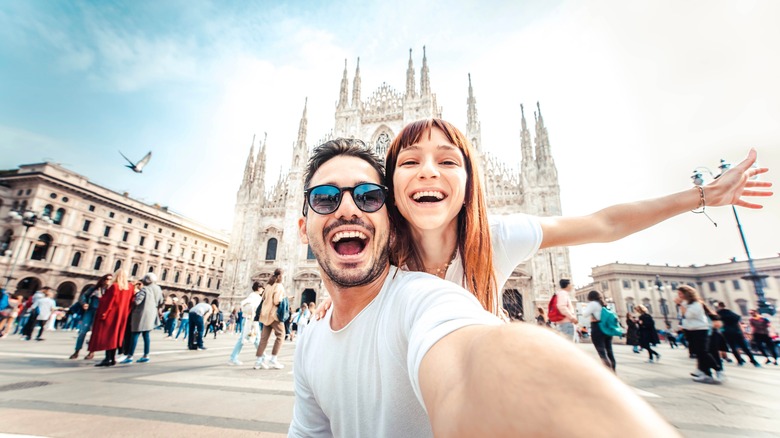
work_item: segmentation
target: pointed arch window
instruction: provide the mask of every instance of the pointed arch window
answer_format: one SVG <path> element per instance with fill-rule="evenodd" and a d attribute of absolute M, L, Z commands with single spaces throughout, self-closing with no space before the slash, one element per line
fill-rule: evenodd
<path fill-rule="evenodd" d="M 278 242 L 276 238 L 270 238 L 267 244 L 266 256 L 265 259 L 268 260 L 276 260 L 276 258 L 277 246 Z"/>
<path fill-rule="evenodd" d="M 5 252 L 6 251 L 10 249 L 10 245 L 13 238 L 13 230 L 10 230 L 10 229 L 5 231 L 2 238 L 0 238 L 0 255 L 4 254 Z"/>
<path fill-rule="evenodd" d="M 385 131 L 379 134 L 376 141 L 375 146 L 375 150 L 379 157 L 385 157 L 389 146 L 392 140 L 392 138 L 389 133 Z"/>
<path fill-rule="evenodd" d="M 132 276 L 134 277 L 137 276 L 140 266 L 138 263 L 134 263 L 132 268 L 131 275 Z"/>
<path fill-rule="evenodd" d="M 72 267 L 78 267 L 80 264 L 82 253 L 77 251 L 77 252 L 74 253 L 71 264 Z"/>
<path fill-rule="evenodd" d="M 45 260 L 52 242 L 52 237 L 47 234 L 42 234 L 38 239 L 34 248 L 31 256 L 31 260 Z"/>
<path fill-rule="evenodd" d="M 45 217 L 52 217 L 53 207 L 51 204 L 47 204 L 44 208 L 42 212 L 42 216 Z"/>
<path fill-rule="evenodd" d="M 94 266 L 94 270 L 98 270 L 99 271 L 101 269 L 103 261 L 103 257 L 102 256 L 98 256 L 95 260 Z"/>
<path fill-rule="evenodd" d="M 63 208 L 59 208 L 55 213 L 53 218 L 53 223 L 57 225 L 61 225 L 64 218 L 65 213 L 65 209 Z"/>
<path fill-rule="evenodd" d="M 119 270 L 121 268 L 122 264 L 122 260 L 116 260 L 114 267 L 114 272 Z"/>

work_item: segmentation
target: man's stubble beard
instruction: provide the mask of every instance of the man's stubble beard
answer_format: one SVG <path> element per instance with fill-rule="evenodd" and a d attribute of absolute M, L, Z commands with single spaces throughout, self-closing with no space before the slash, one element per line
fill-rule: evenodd
<path fill-rule="evenodd" d="M 310 245 L 314 254 L 321 268 L 330 281 L 341 288 L 349 288 L 362 286 L 372 282 L 381 276 L 389 262 L 389 254 L 388 250 L 389 242 L 389 234 L 385 233 L 381 238 L 383 243 L 377 248 L 374 254 L 378 254 L 375 261 L 365 274 L 355 278 L 344 271 L 350 267 L 343 269 L 339 269 L 332 266 L 330 259 L 326 256 L 327 252 L 320 244 L 324 239 L 315 244 Z M 371 244 L 373 244 L 373 238 Z"/>

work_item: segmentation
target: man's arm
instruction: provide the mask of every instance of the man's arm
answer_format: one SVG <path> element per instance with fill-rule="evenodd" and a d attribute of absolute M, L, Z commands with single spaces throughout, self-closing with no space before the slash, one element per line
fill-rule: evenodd
<path fill-rule="evenodd" d="M 572 310 L 571 300 L 568 292 L 564 294 L 558 294 L 558 298 L 557 305 L 559 311 L 572 323 L 577 324 L 578 320 L 576 316 Z M 565 296 L 565 298 L 561 299 L 562 296 Z"/>
<path fill-rule="evenodd" d="M 700 190 L 695 187 L 684 191 L 658 198 L 623 204 L 615 205 L 585 216 L 569 217 L 548 217 L 540 218 L 543 233 L 542 248 L 614 241 L 650 227 L 679 214 L 696 209 L 701 206 Z M 703 188 L 707 206 L 736 205 L 755 209 L 762 208 L 761 205 L 747 202 L 743 197 L 754 196 L 771 196 L 772 192 L 765 189 L 773 185 L 769 182 L 751 181 L 752 177 L 767 172 L 768 168 L 750 168 L 756 159 L 756 151 L 751 149 L 746 159 Z"/>
<path fill-rule="evenodd" d="M 421 392 L 436 437 L 509 436 L 545 436 L 592 437 L 623 436 L 630 430 L 633 438 L 648 437 L 678 437 L 678 433 L 647 404 L 602 365 L 548 330 L 525 324 L 508 324 L 499 326 L 468 326 L 451 333 L 440 340 L 426 353 L 420 365 L 419 376 Z"/>

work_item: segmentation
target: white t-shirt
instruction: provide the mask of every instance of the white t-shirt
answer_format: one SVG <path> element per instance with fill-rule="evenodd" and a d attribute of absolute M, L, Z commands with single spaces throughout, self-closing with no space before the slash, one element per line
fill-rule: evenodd
<path fill-rule="evenodd" d="M 335 332 L 329 327 L 333 306 L 322 320 L 311 322 L 296 346 L 294 369 L 295 404 L 288 437 L 407 437 L 432 436 L 432 430 L 423 404 L 418 377 L 420 363 L 431 346 L 449 333 L 468 325 L 501 325 L 501 320 L 484 310 L 473 295 L 451 283 L 424 273 L 402 271 L 393 266 L 379 294 L 345 327 Z"/>
<path fill-rule="evenodd" d="M 592 316 L 596 321 L 600 321 L 601 317 L 602 309 L 603 306 L 597 301 L 589 301 L 584 310 L 583 311 L 582 317 L 587 318 L 588 322 Z"/>
<path fill-rule="evenodd" d="M 36 308 L 40 311 L 36 319 L 39 321 L 44 321 L 48 320 L 51 316 L 56 305 L 55 301 L 51 298 L 45 296 L 42 298 L 38 299 L 32 307 L 33 309 Z"/>
<path fill-rule="evenodd" d="M 540 222 L 537 217 L 524 214 L 489 216 L 489 220 L 493 250 L 493 264 L 498 288 L 501 290 L 517 265 L 531 257 L 539 250 L 543 236 Z M 445 274 L 445 279 L 465 287 L 464 276 L 461 254 L 458 253 Z"/>

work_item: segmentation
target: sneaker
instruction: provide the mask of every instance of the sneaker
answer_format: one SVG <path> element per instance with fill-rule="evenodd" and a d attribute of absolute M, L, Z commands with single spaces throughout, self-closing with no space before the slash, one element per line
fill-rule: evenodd
<path fill-rule="evenodd" d="M 143 357 L 139 359 L 136 361 L 139 363 L 146 363 L 150 361 L 151 360 L 147 357 Z"/>
<path fill-rule="evenodd" d="M 268 366 L 271 368 L 276 369 L 283 369 L 284 367 L 285 366 L 277 361 L 270 361 Z"/>
<path fill-rule="evenodd" d="M 715 383 L 715 381 L 712 376 L 702 375 L 703 376 L 695 377 L 694 376 L 693 381 L 699 383 L 705 383 L 710 384 Z"/>
<path fill-rule="evenodd" d="M 237 360 L 232 360 L 232 359 L 228 361 L 228 365 L 239 366 L 244 364 L 241 361 Z"/>
<path fill-rule="evenodd" d="M 693 372 L 690 373 L 691 376 L 695 378 L 699 378 L 706 375 L 704 373 L 698 369 Z"/>
<path fill-rule="evenodd" d="M 745 361 L 739 361 L 737 365 L 741 367 L 745 365 Z"/>
<path fill-rule="evenodd" d="M 253 369 L 257 370 L 258 369 L 269 369 L 269 365 L 263 360 L 265 359 L 257 359 L 253 367 Z"/>
<path fill-rule="evenodd" d="M 651 357 L 651 359 L 649 359 L 648 358 L 647 363 L 652 363 L 650 364 L 654 363 L 654 361 Z"/>
<path fill-rule="evenodd" d="M 759 368 L 761 367 L 760 363 L 756 361 L 754 362 L 753 363 L 754 367 Z"/>
<path fill-rule="evenodd" d="M 724 371 L 716 371 L 715 380 L 722 382 L 725 378 L 725 374 L 722 372 Z"/>
<path fill-rule="evenodd" d="M 126 358 L 120 361 L 119 363 L 122 364 L 128 364 L 133 362 L 133 358 L 131 357 L 126 357 Z"/>
<path fill-rule="evenodd" d="M 200 350 L 207 350 L 207 348 L 203 346 L 201 346 L 196 349 Z"/>
<path fill-rule="evenodd" d="M 769 359 L 767 359 L 765 363 L 765 365 L 768 365 L 772 363 L 773 362 Z"/>
<path fill-rule="evenodd" d="M 655 360 L 659 362 L 661 358 L 661 356 L 662 355 L 658 354 L 657 353 L 656 358 Z"/>

